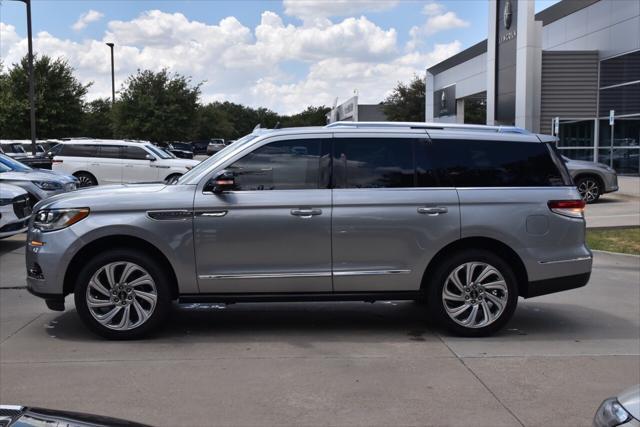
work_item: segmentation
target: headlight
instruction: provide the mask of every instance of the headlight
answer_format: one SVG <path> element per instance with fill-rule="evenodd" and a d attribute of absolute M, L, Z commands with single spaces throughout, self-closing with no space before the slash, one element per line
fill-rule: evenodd
<path fill-rule="evenodd" d="M 33 181 L 33 183 L 41 189 L 47 191 L 58 190 L 62 189 L 62 184 L 52 181 Z"/>
<path fill-rule="evenodd" d="M 7 205 L 12 204 L 13 199 L 11 198 L 0 198 L 0 206 L 4 206 Z"/>
<path fill-rule="evenodd" d="M 80 221 L 88 216 L 90 211 L 88 208 L 76 208 L 74 209 L 49 209 L 41 210 L 37 212 L 33 223 L 34 227 L 44 231 L 56 231 L 70 226 Z"/>
<path fill-rule="evenodd" d="M 618 426 L 629 421 L 632 417 L 614 397 L 606 400 L 601 404 L 596 413 L 594 419 L 594 426 L 599 427 L 611 427 Z"/>

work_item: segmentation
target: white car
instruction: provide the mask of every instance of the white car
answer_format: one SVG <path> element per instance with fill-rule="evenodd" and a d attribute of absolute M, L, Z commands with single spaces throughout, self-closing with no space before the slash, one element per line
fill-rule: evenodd
<path fill-rule="evenodd" d="M 149 142 L 138 142 L 118 140 L 74 140 L 63 142 L 50 150 L 48 154 L 52 159 L 52 169 L 74 175 L 79 181 L 81 187 L 103 184 L 137 183 L 148 182 L 172 182 L 199 163 L 199 161 L 184 159 L 178 159 L 166 153 Z"/>
<path fill-rule="evenodd" d="M 0 183 L 0 239 L 4 238 L 26 231 L 28 226 L 28 222 L 31 214 L 31 204 L 27 192 L 23 189 L 17 186 Z"/>

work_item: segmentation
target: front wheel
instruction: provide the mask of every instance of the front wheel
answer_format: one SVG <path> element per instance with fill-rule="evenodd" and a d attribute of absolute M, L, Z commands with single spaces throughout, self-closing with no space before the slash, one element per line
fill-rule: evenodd
<path fill-rule="evenodd" d="M 179 174 L 172 174 L 165 179 L 165 184 L 170 185 L 171 185 L 178 181 L 178 179 L 183 175 Z"/>
<path fill-rule="evenodd" d="M 91 259 L 78 275 L 74 295 L 77 311 L 86 326 L 95 333 L 109 339 L 134 339 L 143 337 L 157 327 L 166 317 L 169 311 L 171 302 L 169 284 L 167 280 L 168 275 L 155 260 L 142 253 L 126 249 L 114 249 L 100 254 Z"/>
<path fill-rule="evenodd" d="M 78 187 L 86 187 L 95 186 L 98 184 L 96 179 L 92 174 L 85 172 L 79 172 L 73 175 L 78 179 Z"/>
<path fill-rule="evenodd" d="M 429 296 L 428 300 L 430 312 L 435 321 L 457 335 L 474 337 L 490 335 L 503 327 L 513 314 L 517 305 L 518 293 L 517 281 L 512 270 L 504 260 L 491 252 L 480 250 L 463 250 L 445 260 L 435 273 L 428 289 Z"/>

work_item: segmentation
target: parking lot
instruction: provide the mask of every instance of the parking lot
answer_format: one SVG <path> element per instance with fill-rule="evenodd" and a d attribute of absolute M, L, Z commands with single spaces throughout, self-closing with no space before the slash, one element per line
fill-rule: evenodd
<path fill-rule="evenodd" d="M 597 253 L 591 283 L 585 288 L 520 302 L 514 318 L 502 332 L 488 339 L 457 339 L 432 326 L 423 306 L 409 302 L 252 304 L 175 306 L 167 328 L 153 339 L 131 342 L 108 342 L 91 335 L 78 320 L 69 297 L 65 313 L 47 311 L 43 302 L 24 290 L 23 235 L 0 241 L 0 401 L 5 404 L 37 405 L 110 415 L 157 425 L 499 425 L 587 425 L 600 401 L 640 380 L 640 257 Z"/>

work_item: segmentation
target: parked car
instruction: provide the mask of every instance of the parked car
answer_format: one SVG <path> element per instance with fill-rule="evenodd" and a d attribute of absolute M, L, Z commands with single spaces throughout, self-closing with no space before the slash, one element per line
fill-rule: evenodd
<path fill-rule="evenodd" d="M 24 189 L 16 186 L 0 182 L 0 239 L 12 236 L 13 235 L 27 231 L 28 222 L 31 214 L 32 203 L 31 205 L 28 194 Z M 0 163 L 0 171 L 4 168 L 4 164 Z"/>
<path fill-rule="evenodd" d="M 78 178 L 81 187 L 93 186 L 100 184 L 111 184 L 153 182 L 172 182 L 200 162 L 193 160 L 177 159 L 169 155 L 161 149 L 148 142 L 139 142 L 116 140 L 80 140 L 78 141 L 66 141 L 60 144 L 50 151 L 53 164 L 51 169 L 71 174 Z"/>
<path fill-rule="evenodd" d="M 586 161 L 575 160 L 562 156 L 568 169 L 581 196 L 587 203 L 595 203 L 602 194 L 614 192 L 618 190 L 618 181 L 616 171 L 605 164 Z"/>
<path fill-rule="evenodd" d="M 173 185 L 154 184 L 104 189 L 94 188 L 38 204 L 29 230 L 27 256 L 28 290 L 45 300 L 50 309 L 63 310 L 65 295 L 73 294 L 78 315 L 92 331 L 111 339 L 141 337 L 158 326 L 168 314 L 171 301 L 232 303 L 264 301 L 381 300 L 426 300 L 433 319 L 457 334 L 471 336 L 489 335 L 503 327 L 515 311 L 518 300 L 585 286 L 591 274 L 592 254 L 585 244 L 584 205 L 563 163 L 552 148 L 553 138 L 515 128 L 415 123 L 338 123 L 325 127 L 269 130 L 259 129 L 193 168 Z"/>
<path fill-rule="evenodd" d="M 175 157 L 185 159 L 193 159 L 194 154 L 193 153 L 193 147 L 188 143 L 174 142 L 167 145 L 166 150 L 172 153 Z"/>
<path fill-rule="evenodd" d="M 49 170 L 34 169 L 0 153 L 0 182 L 17 186 L 23 188 L 30 195 L 30 201 L 34 204 L 39 201 L 55 195 L 75 190 L 78 184 L 78 180 L 73 176 L 66 174 Z"/>
<path fill-rule="evenodd" d="M 29 154 L 25 150 L 23 146 L 22 141 L 10 140 L 0 140 L 0 153 L 4 154 L 10 157 L 25 157 Z"/>
<path fill-rule="evenodd" d="M 32 407 L 26 407 L 18 405 L 0 405 L 0 426 L 5 427 L 40 427 L 44 426 L 69 427 L 144 427 L 144 425 L 130 421 L 92 414 L 81 413 L 62 410 L 56 410 Z"/>
<path fill-rule="evenodd" d="M 196 140 L 190 142 L 192 146 L 192 150 L 194 155 L 202 155 L 206 154 L 208 145 L 210 141 L 211 140 Z"/>
<path fill-rule="evenodd" d="M 207 144 L 206 154 L 210 156 L 216 153 L 224 148 L 227 144 L 226 144 L 224 139 L 213 139 Z"/>
<path fill-rule="evenodd" d="M 640 385 L 634 385 L 617 396 L 609 398 L 603 401 L 596 412 L 593 422 L 593 427 L 612 427 L 616 426 L 635 427 L 640 427 Z"/>

